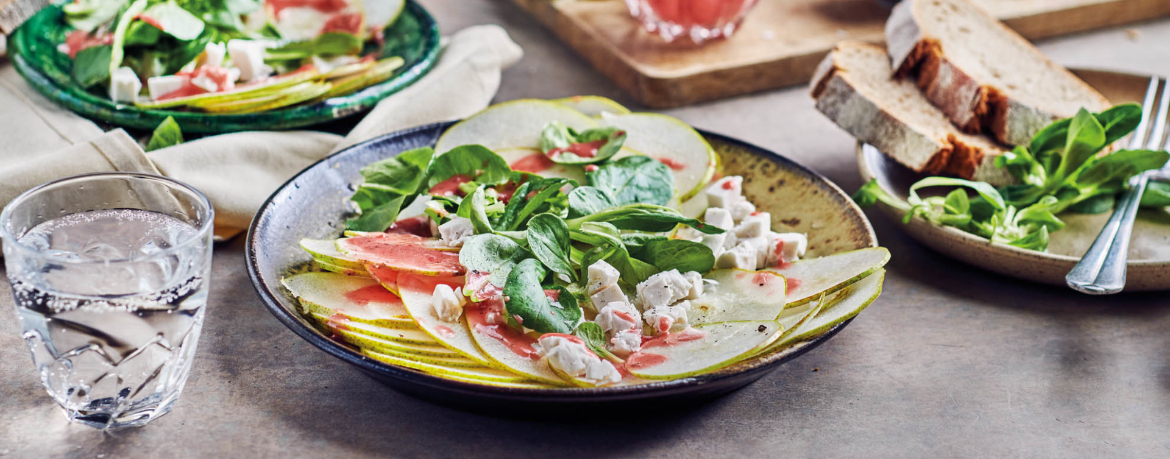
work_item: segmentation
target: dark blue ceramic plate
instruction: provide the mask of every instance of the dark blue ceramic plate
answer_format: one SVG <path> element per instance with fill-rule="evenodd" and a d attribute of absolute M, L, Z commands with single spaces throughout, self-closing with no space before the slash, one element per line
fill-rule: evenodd
<path fill-rule="evenodd" d="M 18 71 L 32 87 L 49 99 L 83 116 L 124 127 L 151 131 L 170 115 L 175 118 L 184 133 L 223 133 L 253 130 L 278 130 L 299 128 L 323 123 L 367 111 L 384 98 L 412 84 L 433 67 L 440 52 L 438 26 L 428 12 L 412 0 L 408 0 L 401 14 L 383 33 L 387 40 L 380 57 L 401 56 L 405 62 L 389 79 L 348 95 L 331 98 L 318 103 L 251 114 L 210 114 L 201 112 L 166 109 L 144 109 L 111 101 L 106 95 L 83 89 L 71 79 L 72 60 L 56 48 L 71 30 L 64 22 L 61 5 L 50 5 L 36 14 L 15 31 L 9 40 L 12 61 Z"/>
<path fill-rule="evenodd" d="M 683 379 L 614 388 L 514 389 L 452 381 L 370 359 L 343 344 L 332 340 L 299 314 L 295 299 L 279 284 L 282 276 L 310 264 L 312 258 L 298 247 L 300 238 L 339 238 L 343 220 L 351 214 L 348 199 L 361 180 L 359 169 L 365 165 L 416 147 L 432 146 L 451 123 L 441 123 L 393 133 L 343 150 L 307 168 L 276 191 L 257 214 L 247 235 L 248 269 L 254 286 L 270 311 L 291 330 L 321 349 L 349 363 L 389 386 L 436 402 L 468 408 L 518 407 L 539 408 L 571 406 L 575 409 L 603 408 L 617 402 L 628 408 L 631 402 L 705 398 L 724 394 L 755 381 L 782 364 L 823 343 L 849 323 L 843 323 L 814 340 L 771 354 L 760 356 L 714 372 Z M 876 246 L 876 237 L 867 219 L 844 192 L 822 176 L 772 152 L 725 136 L 700 131 L 720 155 L 723 175 L 745 175 L 745 195 L 784 224 L 784 230 L 809 233 L 809 257 Z"/>

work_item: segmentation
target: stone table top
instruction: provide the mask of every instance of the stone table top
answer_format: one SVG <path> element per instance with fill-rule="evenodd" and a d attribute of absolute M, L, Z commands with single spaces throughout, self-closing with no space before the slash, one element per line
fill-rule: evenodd
<path fill-rule="evenodd" d="M 191 376 L 175 410 L 144 428 L 107 434 L 67 422 L 40 386 L 19 333 L 6 285 L 0 300 L 0 457 L 483 457 L 935 457 L 1168 457 L 1170 450 L 1170 301 L 1164 293 L 1090 297 L 1067 290 L 1030 284 L 971 268 L 931 252 L 899 231 L 898 224 L 873 211 L 870 215 L 882 244 L 893 252 L 882 297 L 832 340 L 747 387 L 708 404 L 665 414 L 620 412 L 605 420 L 508 419 L 448 409 L 395 392 L 300 339 L 269 314 L 249 284 L 241 239 L 217 247 L 206 322 Z M 666 111 L 694 125 L 761 145 L 813 168 L 850 191 L 860 185 L 851 138 L 816 112 L 804 89 L 797 87 Z M 502 0 L 423 0 L 447 33 L 478 23 L 501 23 L 526 50 L 525 60 L 505 72 L 498 100 L 599 94 L 639 108 L 611 83 L 512 4 Z M 1041 42 L 1041 48 L 1058 62 L 1074 66 L 1170 74 L 1170 19 Z"/>

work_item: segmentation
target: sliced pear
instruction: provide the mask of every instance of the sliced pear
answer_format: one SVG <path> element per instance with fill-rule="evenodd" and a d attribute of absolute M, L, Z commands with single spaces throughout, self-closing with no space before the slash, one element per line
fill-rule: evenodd
<path fill-rule="evenodd" d="M 392 232 L 365 232 L 346 230 L 343 234 L 346 238 L 359 237 L 375 237 L 383 239 L 389 243 L 402 244 L 419 245 L 425 248 L 433 250 L 452 252 L 458 252 L 460 248 L 451 246 L 440 239 L 429 237 L 423 237 L 412 234 Z"/>
<path fill-rule="evenodd" d="M 289 87 L 313 80 L 320 76 L 320 72 L 314 68 L 298 71 L 272 78 L 261 83 L 243 85 L 230 91 L 202 94 L 186 97 L 140 103 L 135 103 L 139 108 L 150 109 L 158 109 L 185 106 L 197 106 L 201 104 L 208 104 L 223 103 L 245 99 L 256 98 L 278 93 Z"/>
<path fill-rule="evenodd" d="M 787 302 L 791 305 L 798 305 L 812 300 L 823 292 L 833 292 L 874 272 L 889 262 L 890 254 L 886 248 L 877 247 L 839 253 L 823 257 L 807 259 L 768 270 L 785 276 L 790 287 L 787 293 Z"/>
<path fill-rule="evenodd" d="M 357 271 L 365 271 L 361 261 L 347 254 L 341 252 L 337 249 L 336 240 L 332 239 L 327 240 L 307 239 L 300 240 L 300 247 L 318 260 L 329 264 Z"/>
<path fill-rule="evenodd" d="M 398 328 L 398 329 L 345 320 L 339 322 L 338 318 L 313 313 L 312 318 L 325 327 L 332 330 L 348 331 L 385 340 L 404 343 L 424 345 L 438 346 L 441 345 L 429 335 L 418 329 Z"/>
<path fill-rule="evenodd" d="M 690 126 L 675 118 L 665 115 L 649 113 L 634 113 L 622 115 L 604 115 L 601 120 L 604 125 L 616 127 L 627 132 L 625 145 L 637 151 L 666 163 L 672 169 L 675 185 L 675 194 L 680 202 L 685 202 L 700 192 L 711 179 L 718 165 L 718 158 L 714 150 L 702 136 Z"/>
<path fill-rule="evenodd" d="M 375 350 L 384 355 L 425 363 L 447 367 L 462 368 L 487 368 L 479 362 L 465 357 L 461 355 L 448 356 L 438 357 L 440 356 L 421 355 L 388 350 Z"/>
<path fill-rule="evenodd" d="M 809 320 L 797 326 L 793 332 L 783 337 L 770 347 L 781 348 L 819 336 L 841 323 L 854 317 L 867 307 L 880 296 L 884 281 L 884 268 L 879 270 L 841 290 L 837 296 L 824 304 L 818 313 Z"/>
<path fill-rule="evenodd" d="M 526 378 L 516 374 L 492 368 L 467 368 L 451 367 L 420 362 L 363 349 L 362 353 L 370 358 L 391 364 L 418 370 L 441 377 L 453 377 L 478 381 L 491 382 L 514 383 L 526 382 Z"/>
<path fill-rule="evenodd" d="M 523 389 L 553 389 L 558 387 L 533 381 L 509 382 L 500 382 L 465 378 L 448 375 L 440 375 L 446 379 L 470 383 L 486 385 L 496 387 Z"/>
<path fill-rule="evenodd" d="M 367 22 L 372 26 L 384 28 L 394 23 L 403 10 L 406 0 L 364 0 L 360 3 L 365 14 Z"/>
<path fill-rule="evenodd" d="M 376 281 L 380 283 L 383 287 L 397 295 L 401 295 L 398 284 L 398 278 L 400 274 L 398 271 L 370 264 L 363 265 L 363 270 Z"/>
<path fill-rule="evenodd" d="M 448 283 L 436 278 L 411 274 L 401 274 L 398 280 L 405 307 L 408 312 L 422 330 L 430 335 L 437 341 L 445 346 L 458 352 L 467 358 L 486 366 L 495 365 L 476 345 L 462 316 L 458 322 L 447 322 L 433 316 L 432 295 L 436 286 L 440 283 L 445 283 L 453 288 L 462 287 L 462 282 Z"/>
<path fill-rule="evenodd" d="M 409 240 L 406 235 L 387 233 L 378 233 L 365 236 L 352 237 L 338 240 L 337 245 L 340 251 L 369 264 L 405 273 L 410 273 L 433 276 L 461 276 L 466 270 L 459 262 L 459 256 L 457 252 L 437 250 L 429 248 L 419 241 Z M 423 241 L 422 237 L 410 236 Z"/>
<path fill-rule="evenodd" d="M 432 345 L 416 344 L 385 340 L 340 328 L 332 329 L 346 341 L 362 349 L 368 349 L 385 354 L 394 355 L 406 354 L 414 356 L 428 356 L 452 358 L 461 357 L 460 354 L 436 343 Z"/>
<path fill-rule="evenodd" d="M 622 115 L 632 113 L 629 109 L 614 101 L 608 98 L 592 95 L 582 95 L 553 100 L 553 102 L 561 103 L 582 113 L 588 116 L 596 118 L 601 117 L 603 113 L 608 113 L 616 115 Z"/>
<path fill-rule="evenodd" d="M 651 347 L 644 345 L 643 350 L 627 358 L 627 367 L 630 373 L 640 378 L 653 380 L 676 379 L 713 371 L 733 364 L 752 354 L 757 350 L 766 346 L 776 339 L 782 331 L 781 326 L 774 320 L 761 321 L 725 322 L 701 325 L 693 329 L 707 333 L 702 338 L 667 345 Z M 648 362 L 643 367 L 637 362 Z"/>
<path fill-rule="evenodd" d="M 368 272 L 366 272 L 364 268 L 361 270 L 355 270 L 333 264 L 319 259 L 314 259 L 314 264 L 318 267 L 326 271 L 353 277 L 358 277 L 371 278 Z"/>
<path fill-rule="evenodd" d="M 284 278 L 280 281 L 299 301 L 306 312 L 321 315 L 325 317 L 340 315 L 351 321 L 386 327 L 401 328 L 406 325 L 414 327 L 413 323 L 400 298 L 382 287 L 379 283 L 371 279 L 334 273 L 310 272 Z"/>
<path fill-rule="evenodd" d="M 546 360 L 529 351 L 536 340 L 511 329 L 506 325 L 485 323 L 483 313 L 479 311 L 480 305 L 471 305 L 466 310 L 466 320 L 476 344 L 488 358 L 507 369 L 537 381 L 562 386 L 568 385 L 562 378 L 552 371 Z M 523 356 L 513 350 L 514 345 L 527 354 Z"/>
<path fill-rule="evenodd" d="M 691 300 L 690 321 L 692 325 L 719 322 L 746 321 L 775 320 L 785 308 L 785 293 L 786 285 L 784 277 L 772 272 L 725 269 L 710 272 L 704 278 L 714 282 L 705 285 L 703 294 L 697 299 Z"/>
<path fill-rule="evenodd" d="M 569 127 L 579 130 L 586 130 L 597 126 L 596 121 L 584 114 L 565 105 L 552 101 L 528 99 L 522 99 L 494 105 L 450 127 L 440 138 L 434 148 L 437 153 L 442 154 L 456 147 L 471 144 L 478 144 L 495 151 L 516 147 L 531 148 L 538 148 L 543 128 L 552 121 L 559 121 Z"/>

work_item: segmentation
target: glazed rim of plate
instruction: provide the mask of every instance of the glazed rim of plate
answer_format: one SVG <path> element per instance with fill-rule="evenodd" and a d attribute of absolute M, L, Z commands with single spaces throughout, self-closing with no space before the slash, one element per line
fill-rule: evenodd
<path fill-rule="evenodd" d="M 920 222 L 929 225 L 933 230 L 942 232 L 973 244 L 981 244 L 996 250 L 1008 251 L 1018 255 L 1045 258 L 1068 263 L 1072 265 L 1080 261 L 1079 257 L 1029 250 L 1000 243 L 995 243 L 986 238 L 963 231 L 953 227 L 931 224 L 925 221 Z M 871 145 L 858 141 L 856 149 L 859 167 L 862 179 L 867 182 L 879 177 L 874 171 L 869 162 L 867 150 L 872 150 L 876 154 L 889 159 L 885 154 Z M 1168 260 L 1128 260 L 1127 266 L 1156 266 L 1166 264 Z M 886 211 L 893 213 L 901 217 L 906 213 L 878 201 L 877 205 Z M 893 192 L 879 179 L 878 184 L 886 191 Z"/>
<path fill-rule="evenodd" d="M 261 276 L 257 258 L 255 234 L 264 214 L 270 211 L 273 200 L 303 174 L 322 165 L 331 159 L 367 145 L 395 137 L 407 137 L 415 133 L 440 128 L 445 129 L 456 122 L 455 121 L 421 126 L 380 136 L 355 145 L 315 162 L 281 185 L 266 201 L 254 218 L 248 231 L 246 241 L 248 276 L 265 305 L 273 315 L 296 334 L 326 352 L 363 370 L 448 390 L 478 394 L 567 396 L 571 399 L 605 396 L 633 397 L 671 389 L 707 383 L 755 371 L 763 371 L 795 358 L 827 341 L 853 321 L 849 319 L 833 327 L 817 337 L 771 353 L 753 357 L 714 371 L 684 378 L 613 387 L 515 388 L 460 381 L 440 377 L 418 370 L 386 363 L 364 356 L 349 346 L 335 341 L 324 335 L 295 310 L 295 299 L 275 288 Z M 807 178 L 812 182 L 828 190 L 865 228 L 869 247 L 877 247 L 877 237 L 872 225 L 862 211 L 843 190 L 822 175 L 770 150 L 726 136 L 695 128 L 706 139 L 719 143 L 741 146 Z M 282 298 L 293 306 L 293 311 L 286 308 L 278 298 Z"/>

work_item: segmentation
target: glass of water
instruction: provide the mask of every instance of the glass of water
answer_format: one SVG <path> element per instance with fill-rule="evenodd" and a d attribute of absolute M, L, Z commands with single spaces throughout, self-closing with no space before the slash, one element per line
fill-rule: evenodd
<path fill-rule="evenodd" d="M 15 199 L 0 213 L 0 230 L 6 267 L 24 337 L 44 386 L 70 420 L 104 429 L 140 426 L 170 411 L 181 393 L 191 366 L 204 316 L 212 251 L 212 206 L 200 192 L 184 184 L 160 176 L 126 173 L 101 173 L 62 179 L 34 188 Z"/>

